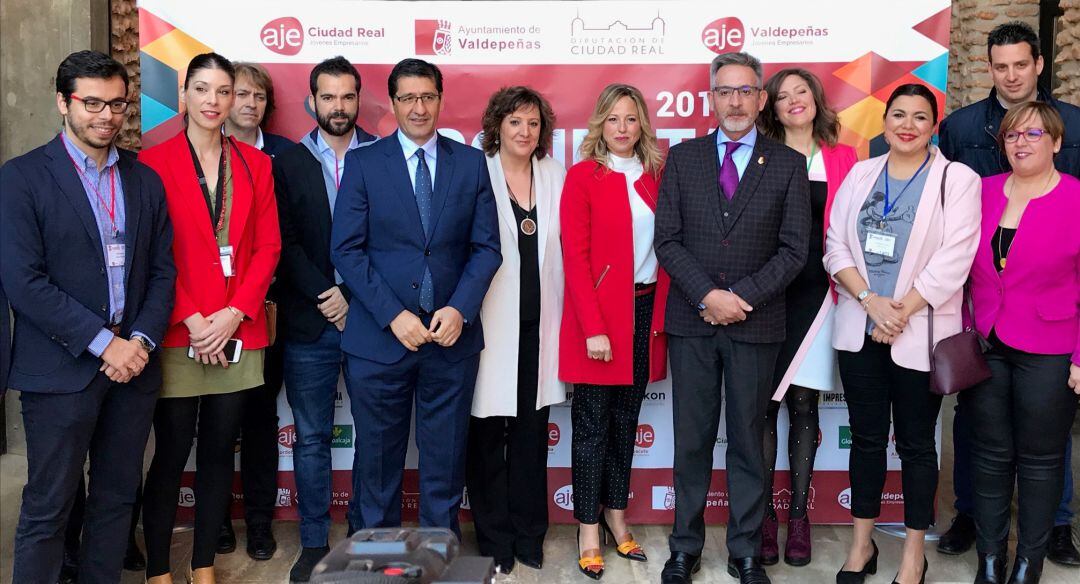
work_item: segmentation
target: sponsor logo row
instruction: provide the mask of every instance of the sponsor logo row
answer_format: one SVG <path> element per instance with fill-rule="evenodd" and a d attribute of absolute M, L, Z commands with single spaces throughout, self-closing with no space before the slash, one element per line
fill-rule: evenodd
<path fill-rule="evenodd" d="M 414 19 L 414 40 L 416 55 L 495 54 L 510 51 L 524 53 L 544 49 L 543 27 L 535 24 L 462 24 L 448 18 Z M 575 56 L 635 55 L 640 56 L 663 55 L 669 26 L 659 13 L 653 18 L 635 19 L 623 18 L 616 19 L 604 18 L 586 20 L 578 15 L 570 21 L 569 54 Z M 338 21 L 331 24 L 305 25 L 297 16 L 281 16 L 266 23 L 259 32 L 259 40 L 266 49 L 280 55 L 291 56 L 299 54 L 305 45 L 332 47 L 369 46 L 388 37 L 386 27 Z M 828 37 L 831 31 L 826 27 L 809 25 L 793 26 L 752 26 L 748 28 L 737 17 L 723 17 L 706 24 L 700 32 L 701 44 L 708 50 L 718 54 L 743 50 L 749 39 L 755 39 L 755 44 L 772 45 L 810 45 L 816 39 Z"/>

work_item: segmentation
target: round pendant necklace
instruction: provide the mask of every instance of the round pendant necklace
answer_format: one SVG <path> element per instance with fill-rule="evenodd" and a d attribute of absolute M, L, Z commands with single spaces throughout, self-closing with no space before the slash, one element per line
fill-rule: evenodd
<path fill-rule="evenodd" d="M 533 180 L 532 171 L 530 165 L 530 185 L 529 208 L 524 210 L 526 215 L 520 222 L 519 227 L 522 233 L 527 236 L 531 236 L 535 234 L 537 230 L 537 223 L 531 216 L 535 208 L 533 204 Z M 514 203 L 518 201 L 507 179 L 506 186 Z"/>

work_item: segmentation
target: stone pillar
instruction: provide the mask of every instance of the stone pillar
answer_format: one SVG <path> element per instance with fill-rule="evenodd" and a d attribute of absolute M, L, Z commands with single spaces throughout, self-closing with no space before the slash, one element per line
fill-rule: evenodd
<path fill-rule="evenodd" d="M 0 163 L 39 146 L 59 131 L 61 122 L 55 103 L 55 71 L 61 60 L 72 52 L 89 48 L 109 52 L 108 0 L 0 0 L 0 34 L 5 48 L 0 53 Z"/>

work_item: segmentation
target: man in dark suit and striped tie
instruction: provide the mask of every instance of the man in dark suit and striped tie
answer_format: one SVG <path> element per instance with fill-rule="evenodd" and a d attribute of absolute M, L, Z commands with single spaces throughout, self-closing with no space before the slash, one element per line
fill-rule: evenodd
<path fill-rule="evenodd" d="M 745 584 L 762 584 L 770 582 L 757 560 L 765 501 L 765 465 L 762 455 L 763 424 L 772 384 L 773 369 L 785 331 L 784 291 L 807 260 L 810 229 L 809 186 L 804 156 L 756 132 L 755 119 L 766 103 L 760 61 L 745 53 L 727 53 L 714 58 L 710 68 L 711 102 L 720 128 L 714 133 L 674 146 L 669 153 L 656 213 L 655 249 L 658 260 L 673 280 L 665 313 L 673 378 L 673 410 L 675 434 L 674 482 L 676 502 L 675 521 L 669 544 L 672 554 L 661 575 L 663 584 L 687 584 L 699 567 L 705 534 L 703 515 L 712 472 L 713 455 L 722 403 L 721 384 L 726 388 L 727 472 L 730 517 L 727 530 L 728 572 Z"/>

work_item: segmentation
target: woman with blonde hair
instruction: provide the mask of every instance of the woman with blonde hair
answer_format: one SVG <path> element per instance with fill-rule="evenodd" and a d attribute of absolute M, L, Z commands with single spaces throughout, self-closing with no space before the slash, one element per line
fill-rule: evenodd
<path fill-rule="evenodd" d="M 637 420 L 647 383 L 666 377 L 666 340 L 663 334 L 663 303 L 667 296 L 668 278 L 659 267 L 653 248 L 654 215 L 663 160 L 641 91 L 626 84 L 611 84 L 601 92 L 580 149 L 582 161 L 568 170 L 562 196 L 561 215 L 566 294 L 560 336 L 559 379 L 575 384 L 572 408 L 572 471 L 575 517 L 579 522 L 579 570 L 589 578 L 601 579 L 604 569 L 600 539 L 600 527 L 615 540 L 618 554 L 629 560 L 646 561 L 645 553 L 627 529 L 625 518 Z"/>

